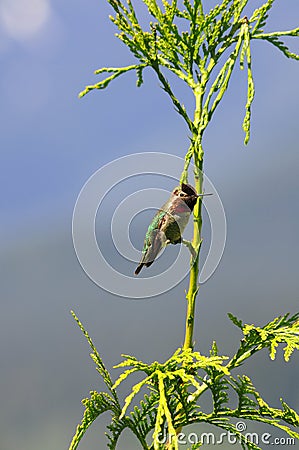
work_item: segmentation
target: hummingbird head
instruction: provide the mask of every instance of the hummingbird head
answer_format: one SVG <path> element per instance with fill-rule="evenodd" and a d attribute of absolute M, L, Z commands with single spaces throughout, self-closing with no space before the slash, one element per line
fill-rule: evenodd
<path fill-rule="evenodd" d="M 198 195 L 195 189 L 192 185 L 188 184 L 182 183 L 181 188 L 182 192 L 189 196 L 194 196 L 198 197 Z"/>
<path fill-rule="evenodd" d="M 193 211 L 193 209 L 197 201 L 198 195 L 195 190 L 194 187 L 189 184 L 182 183 L 181 186 L 177 187 L 173 192 L 173 195 L 180 198 L 184 201 L 191 211 Z"/>

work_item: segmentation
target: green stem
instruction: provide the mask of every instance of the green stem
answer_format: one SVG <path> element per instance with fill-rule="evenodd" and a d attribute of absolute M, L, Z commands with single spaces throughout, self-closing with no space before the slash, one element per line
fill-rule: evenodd
<path fill-rule="evenodd" d="M 198 193 L 202 192 L 202 180 L 203 160 L 202 137 L 203 133 L 209 122 L 214 111 L 218 105 L 227 89 L 236 60 L 242 45 L 245 26 L 249 26 L 245 22 L 241 31 L 234 51 L 219 73 L 209 92 L 208 96 L 203 106 L 203 97 L 206 90 L 209 77 L 219 58 L 220 53 L 217 58 L 210 61 L 209 68 L 204 74 L 200 83 L 193 90 L 195 97 L 196 106 L 194 115 L 192 144 L 186 156 L 186 161 L 181 180 L 186 181 L 190 162 L 193 155 L 195 168 L 195 188 Z M 200 287 L 198 283 L 199 265 L 199 258 L 201 245 L 202 213 L 202 201 L 200 198 L 194 210 L 194 228 L 192 245 L 197 251 L 197 256 L 190 270 L 189 289 L 186 296 L 187 300 L 187 312 L 185 330 L 185 334 L 184 349 L 193 348 L 193 338 L 196 298 Z M 209 111 L 209 103 L 215 90 L 215 86 L 219 81 L 222 76 L 225 76 L 222 87 L 217 96 L 212 106 Z"/>
<path fill-rule="evenodd" d="M 194 209 L 194 224 L 192 245 L 197 253 L 196 259 L 192 261 L 192 266 L 190 270 L 189 283 L 189 288 L 186 296 L 187 302 L 187 307 L 185 331 L 184 349 L 193 348 L 193 337 L 196 299 L 199 288 L 198 280 L 199 270 L 199 259 L 201 243 L 202 213 L 202 200 L 199 199 Z M 198 193 L 202 192 L 203 176 L 202 178 L 203 160 L 203 154 L 201 142 L 202 134 L 198 135 L 199 125 L 201 121 L 202 111 L 202 102 L 204 90 L 202 85 L 198 85 L 194 91 L 196 104 L 194 118 L 194 129 L 192 143 L 192 150 L 195 168 L 194 173 L 195 188 Z"/>
<path fill-rule="evenodd" d="M 189 287 L 188 292 L 186 296 L 187 302 L 187 309 L 185 330 L 185 334 L 184 349 L 193 348 L 193 336 L 195 312 L 195 307 L 196 299 L 199 288 L 198 280 L 199 268 L 199 261 L 201 237 L 202 219 L 202 202 L 200 198 L 194 210 L 194 227 L 192 244 L 195 249 L 198 249 L 197 256 L 195 259 L 190 271 L 189 282 Z M 202 192 L 202 178 L 201 174 L 195 174 L 195 187 L 197 192 Z M 195 167 L 201 171 L 202 167 L 203 160 L 198 160 L 198 165 Z"/>

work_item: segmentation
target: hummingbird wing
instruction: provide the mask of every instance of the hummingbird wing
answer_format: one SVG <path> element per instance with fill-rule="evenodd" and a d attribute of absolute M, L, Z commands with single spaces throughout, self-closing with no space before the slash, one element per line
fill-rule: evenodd
<path fill-rule="evenodd" d="M 164 246 L 166 241 L 165 233 L 159 230 L 154 230 L 152 234 L 152 241 L 143 255 L 141 260 L 138 266 L 135 271 L 135 275 L 138 275 L 141 270 L 143 266 L 149 267 L 154 261 L 157 256 Z"/>
<path fill-rule="evenodd" d="M 135 271 L 135 275 L 138 275 L 141 270 L 143 266 L 149 267 L 153 262 L 159 253 L 166 244 L 167 238 L 164 232 L 160 229 L 164 221 L 164 217 L 166 213 L 163 211 L 159 211 L 154 218 L 152 222 L 147 231 L 144 244 L 143 251 L 143 255 L 139 264 Z"/>

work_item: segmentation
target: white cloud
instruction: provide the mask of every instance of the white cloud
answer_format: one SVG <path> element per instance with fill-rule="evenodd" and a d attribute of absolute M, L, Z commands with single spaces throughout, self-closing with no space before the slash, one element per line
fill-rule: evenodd
<path fill-rule="evenodd" d="M 41 31 L 46 24 L 51 15 L 51 8 L 48 0 L 2 0 L 0 4 L 0 21 L 2 24 L 4 29 L 9 36 L 17 40 L 21 40 L 34 37 L 34 35 Z"/>

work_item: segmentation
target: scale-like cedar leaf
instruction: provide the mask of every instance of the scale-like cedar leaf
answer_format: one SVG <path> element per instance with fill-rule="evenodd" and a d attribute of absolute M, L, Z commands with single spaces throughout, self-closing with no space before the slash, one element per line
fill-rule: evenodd
<path fill-rule="evenodd" d="M 90 394 L 90 398 L 87 398 L 81 401 L 85 407 L 84 414 L 81 423 L 77 427 L 76 432 L 74 436 L 70 445 L 69 450 L 76 450 L 82 438 L 87 430 L 97 417 L 105 412 L 110 410 L 115 414 L 116 412 L 114 403 L 112 398 L 108 394 L 104 393 L 99 393 L 93 390 Z"/>

